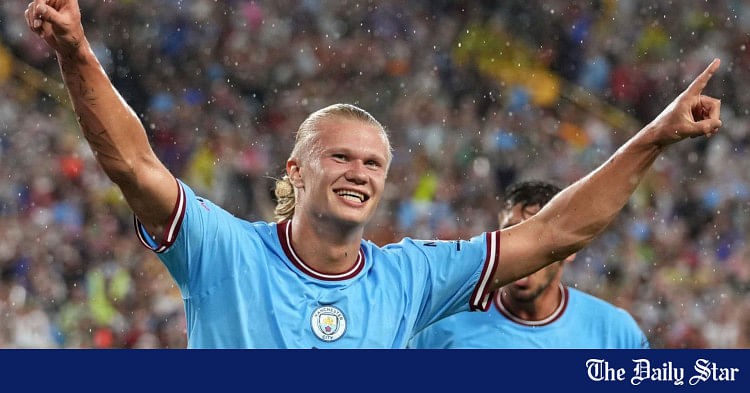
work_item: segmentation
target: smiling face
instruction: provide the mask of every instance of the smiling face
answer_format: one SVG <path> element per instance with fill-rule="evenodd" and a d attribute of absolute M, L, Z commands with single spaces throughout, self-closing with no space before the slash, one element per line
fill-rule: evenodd
<path fill-rule="evenodd" d="M 303 158 L 291 158 L 287 163 L 287 171 L 291 181 L 297 191 L 297 204 L 294 215 L 301 214 L 310 215 L 319 219 L 330 220 L 346 225 L 364 226 L 372 216 L 383 193 L 388 165 L 389 149 L 382 130 L 378 126 L 364 121 L 337 116 L 331 116 L 317 122 L 314 146 Z"/>

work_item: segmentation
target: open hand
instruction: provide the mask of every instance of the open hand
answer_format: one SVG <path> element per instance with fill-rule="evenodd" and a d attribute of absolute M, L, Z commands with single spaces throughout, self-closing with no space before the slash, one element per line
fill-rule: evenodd
<path fill-rule="evenodd" d="M 78 0 L 35 0 L 28 5 L 25 15 L 29 28 L 43 39 L 53 49 L 63 55 L 71 55 L 78 51 L 85 39 L 84 37 Z"/>
<path fill-rule="evenodd" d="M 667 145 L 689 137 L 697 137 L 703 135 L 707 137 L 717 133 L 722 124 L 720 118 L 720 100 L 701 94 L 703 90 L 714 73 L 719 69 L 720 59 L 714 59 L 702 73 L 669 105 L 647 126 L 654 130 L 657 141 L 660 145 Z"/>

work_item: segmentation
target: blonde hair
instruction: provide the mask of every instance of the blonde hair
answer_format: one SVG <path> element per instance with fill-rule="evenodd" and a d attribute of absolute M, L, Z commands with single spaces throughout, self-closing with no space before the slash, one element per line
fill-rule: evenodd
<path fill-rule="evenodd" d="M 294 147 L 289 159 L 303 160 L 315 156 L 315 152 L 319 150 L 316 127 L 321 120 L 335 116 L 347 119 L 358 120 L 376 126 L 380 131 L 387 148 L 387 162 L 390 167 L 392 153 L 389 138 L 383 126 L 368 112 L 354 105 L 338 103 L 321 109 L 309 115 L 301 124 L 296 134 Z M 296 198 L 295 189 L 286 173 L 281 179 L 276 181 L 274 193 L 278 202 L 274 210 L 275 217 L 278 222 L 292 218 L 296 207 Z"/>

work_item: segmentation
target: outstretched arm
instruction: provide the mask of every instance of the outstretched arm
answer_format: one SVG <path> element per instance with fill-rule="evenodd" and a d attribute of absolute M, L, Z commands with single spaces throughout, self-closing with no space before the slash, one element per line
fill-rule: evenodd
<path fill-rule="evenodd" d="M 501 232 L 499 265 L 490 288 L 494 289 L 534 272 L 550 263 L 561 260 L 582 248 L 607 227 L 624 205 L 656 158 L 669 145 L 687 137 L 710 136 L 716 133 L 721 125 L 719 118 L 720 101 L 700 94 L 721 63 L 717 58 L 662 113 L 621 147 L 601 166 L 561 192 L 533 217 Z"/>
<path fill-rule="evenodd" d="M 134 112 L 126 103 L 112 85 L 85 38 L 77 0 L 34 0 L 28 7 L 25 14 L 27 22 L 32 31 L 39 35 L 56 53 L 64 81 L 69 93 L 82 130 L 97 160 L 111 180 L 119 186 L 128 203 L 149 232 L 160 237 L 176 203 L 177 195 L 177 185 L 173 177 L 154 154 L 148 142 L 145 130 Z"/>

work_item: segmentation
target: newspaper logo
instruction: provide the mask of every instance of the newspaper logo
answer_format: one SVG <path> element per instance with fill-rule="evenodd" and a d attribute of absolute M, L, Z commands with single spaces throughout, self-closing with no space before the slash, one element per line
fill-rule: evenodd
<path fill-rule="evenodd" d="M 663 362 L 659 364 L 654 364 L 648 359 L 643 358 L 639 359 L 632 359 L 633 365 L 632 374 L 628 375 L 626 367 L 613 367 L 606 359 L 588 359 L 586 363 L 587 375 L 590 380 L 596 382 L 608 382 L 629 381 L 631 385 L 637 386 L 644 382 L 667 382 L 678 386 L 685 385 L 685 368 L 676 366 L 672 361 Z M 693 386 L 703 382 L 734 382 L 741 369 L 734 367 L 721 367 L 715 362 L 702 358 L 696 360 L 693 366 L 694 373 L 687 379 L 687 384 Z"/>

